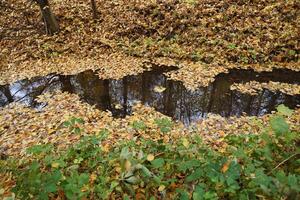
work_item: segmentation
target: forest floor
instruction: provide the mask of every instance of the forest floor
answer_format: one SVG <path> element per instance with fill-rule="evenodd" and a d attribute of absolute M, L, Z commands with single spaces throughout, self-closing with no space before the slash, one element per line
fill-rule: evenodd
<path fill-rule="evenodd" d="M 55 73 L 62 74 L 75 74 L 89 69 L 98 70 L 99 77 L 105 79 L 119 79 L 125 76 L 142 73 L 147 65 L 168 66 L 176 66 L 180 69 L 167 73 L 170 79 L 182 81 L 187 88 L 192 89 L 202 86 L 206 86 L 213 81 L 215 76 L 233 68 L 250 69 L 257 71 L 271 71 L 274 67 L 300 71 L 299 52 L 300 31 L 299 1 L 295 0 L 238 1 L 226 0 L 212 0 L 192 1 L 178 0 L 156 1 L 144 0 L 140 1 L 120 0 L 112 1 L 96 0 L 99 19 L 93 19 L 89 0 L 81 0 L 60 1 L 56 0 L 50 1 L 51 7 L 59 22 L 60 32 L 52 36 L 46 36 L 38 6 L 26 0 L 9 0 L 0 3 L 0 85 L 10 84 L 18 80 Z M 179 122 L 172 123 L 172 128 L 166 133 L 159 131 L 156 120 L 162 118 L 170 119 L 151 108 L 140 105 L 134 106 L 134 114 L 121 119 L 114 119 L 109 112 L 101 111 L 86 103 L 81 102 L 77 95 L 59 92 L 55 94 L 45 94 L 40 97 L 40 101 L 47 102 L 47 106 L 41 111 L 15 103 L 0 109 L 0 158 L 10 156 L 21 157 L 26 155 L 26 149 L 32 145 L 52 143 L 59 149 L 64 149 L 78 141 L 83 136 L 90 134 L 97 135 L 102 128 L 109 132 L 109 139 L 102 144 L 103 150 L 108 152 L 118 141 L 133 140 L 138 143 L 144 139 L 167 142 L 181 139 L 183 136 L 195 133 L 202 135 L 205 143 L 220 153 L 224 152 L 228 145 L 223 139 L 230 134 L 259 134 L 269 122 L 271 114 L 258 117 L 245 116 L 224 118 L 213 114 L 188 127 Z M 291 131 L 300 132 L 300 109 L 298 108 L 286 119 Z M 74 117 L 83 119 L 85 123 L 76 125 L 83 132 L 75 134 L 62 124 Z M 7 185 L 3 186 L 6 192 L 16 183 L 12 177 L 3 176 Z M 139 131 L 133 128 L 133 124 L 142 121 L 147 128 Z M 289 85 L 291 94 L 299 94 L 299 86 Z M 243 86 L 235 85 L 235 89 Z M 249 90 L 250 85 L 243 91 Z M 281 88 L 288 87 L 284 84 Z"/>
<path fill-rule="evenodd" d="M 83 0 L 75 1 L 51 1 L 51 7 L 58 20 L 61 31 L 53 36 L 47 36 L 41 18 L 38 6 L 25 0 L 19 1 L 10 0 L 0 4 L 1 16 L 0 43 L 1 47 L 0 62 L 0 84 L 10 83 L 17 80 L 56 72 L 64 74 L 73 74 L 89 69 L 101 69 L 100 77 L 107 78 L 120 78 L 126 75 L 139 73 L 143 71 L 143 66 L 148 63 L 154 63 L 160 65 L 175 65 L 181 68 L 177 71 L 169 74 L 171 79 L 183 81 L 186 86 L 191 89 L 209 84 L 217 74 L 224 72 L 231 68 L 250 68 L 260 71 L 272 70 L 272 68 L 287 68 L 299 71 L 299 13 L 299 2 L 294 0 L 284 1 L 280 0 L 276 1 L 244 2 L 226 0 L 222 1 L 209 0 L 199 1 L 170 0 L 166 1 L 130 1 L 126 0 L 110 1 L 97 1 L 97 7 L 99 14 L 99 19 L 93 19 L 89 2 Z"/>

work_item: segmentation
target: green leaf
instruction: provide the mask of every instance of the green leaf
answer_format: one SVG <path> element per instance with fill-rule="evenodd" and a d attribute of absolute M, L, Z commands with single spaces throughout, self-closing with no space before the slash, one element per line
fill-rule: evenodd
<path fill-rule="evenodd" d="M 80 185 L 83 185 L 88 183 L 89 179 L 89 174 L 87 173 L 83 173 L 81 174 L 80 175 L 78 181 Z"/>
<path fill-rule="evenodd" d="M 159 168 L 164 166 L 165 162 L 163 158 L 160 158 L 156 159 L 152 161 L 151 162 L 152 166 L 155 168 Z"/>
<path fill-rule="evenodd" d="M 57 186 L 53 183 L 48 183 L 45 187 L 45 191 L 49 193 L 56 192 L 57 190 Z"/>
<path fill-rule="evenodd" d="M 195 160 L 184 161 L 186 162 L 181 162 L 179 166 L 178 165 L 179 171 L 183 171 L 184 172 L 188 169 L 193 169 L 193 167 L 196 167 L 200 166 L 200 165 L 199 161 L 194 159 Z"/>
<path fill-rule="evenodd" d="M 235 49 L 236 47 L 236 45 L 234 44 L 229 44 L 227 47 L 230 49 Z"/>
<path fill-rule="evenodd" d="M 294 50 L 289 50 L 288 54 L 291 56 L 292 56 L 296 55 L 296 51 Z"/>
<path fill-rule="evenodd" d="M 203 199 L 212 200 L 217 200 L 218 198 L 216 193 L 212 191 L 209 191 L 205 193 L 203 197 L 205 198 Z"/>
<path fill-rule="evenodd" d="M 144 130 L 142 131 L 146 130 L 147 127 L 143 121 L 134 121 L 132 125 L 132 127 L 136 130 Z"/>
<path fill-rule="evenodd" d="M 201 168 L 197 168 L 193 173 L 189 175 L 186 179 L 187 182 L 191 182 L 199 179 L 203 176 L 203 170 Z"/>
<path fill-rule="evenodd" d="M 129 149 L 128 147 L 124 147 L 124 149 L 123 147 L 121 151 L 120 158 L 123 160 L 125 160 L 130 158 L 130 154 Z"/>
<path fill-rule="evenodd" d="M 150 170 L 146 167 L 142 165 L 141 169 L 143 173 L 146 177 L 152 177 L 152 174 Z"/>
<path fill-rule="evenodd" d="M 289 108 L 282 104 L 278 106 L 277 109 L 278 113 L 280 113 L 281 114 L 289 117 L 290 116 L 293 114 L 293 110 L 289 109 Z"/>
<path fill-rule="evenodd" d="M 292 188 L 293 188 L 297 189 L 299 186 L 297 183 L 297 179 L 296 175 L 292 174 L 289 174 L 288 177 L 288 185 Z"/>
<path fill-rule="evenodd" d="M 270 124 L 272 129 L 276 134 L 277 135 L 281 135 L 285 133 L 289 132 L 289 126 L 286 122 L 284 118 L 281 116 L 276 116 L 272 118 L 271 117 Z"/>
<path fill-rule="evenodd" d="M 79 134 L 80 134 L 81 130 L 81 129 L 77 127 L 74 129 L 74 133 Z"/>
<path fill-rule="evenodd" d="M 193 193 L 193 200 L 203 200 L 203 197 L 205 193 L 205 191 L 201 186 L 197 185 Z"/>
<path fill-rule="evenodd" d="M 74 125 L 76 122 L 76 118 L 73 118 L 70 120 L 72 122 L 70 123 Z"/>
<path fill-rule="evenodd" d="M 66 121 L 62 124 L 66 127 L 70 127 L 72 125 L 70 121 Z"/>
<path fill-rule="evenodd" d="M 83 124 L 84 122 L 84 120 L 80 118 L 77 118 L 74 120 L 78 123 Z"/>
<path fill-rule="evenodd" d="M 51 175 L 51 177 L 52 181 L 57 182 L 59 182 L 60 178 L 61 180 L 62 175 L 60 171 L 59 170 L 55 170 Z"/>
<path fill-rule="evenodd" d="M 119 182 L 115 181 L 112 181 L 110 187 L 110 189 L 113 189 L 119 185 Z"/>
<path fill-rule="evenodd" d="M 128 195 L 125 194 L 123 198 L 123 200 L 130 200 L 130 197 L 129 199 Z"/>
<path fill-rule="evenodd" d="M 186 191 L 181 189 L 177 189 L 177 193 L 179 194 L 179 200 L 189 200 L 189 195 L 187 191 L 186 193 Z"/>
<path fill-rule="evenodd" d="M 161 132 L 166 133 L 170 131 L 171 131 L 171 129 L 173 125 L 172 121 L 170 119 L 166 118 L 163 118 L 159 119 L 155 119 L 155 122 L 158 127 L 159 127 Z"/>
<path fill-rule="evenodd" d="M 49 144 L 44 144 L 46 145 L 35 145 L 30 147 L 26 149 L 26 152 L 30 154 L 30 153 L 34 155 L 38 155 L 44 153 L 48 153 L 53 150 L 53 146 Z"/>

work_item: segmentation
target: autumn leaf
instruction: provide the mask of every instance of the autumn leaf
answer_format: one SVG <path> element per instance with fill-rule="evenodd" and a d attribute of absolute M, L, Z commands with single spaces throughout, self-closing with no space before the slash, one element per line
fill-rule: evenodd
<path fill-rule="evenodd" d="M 184 146 L 184 147 L 188 148 L 189 144 L 189 142 L 185 137 L 184 139 L 183 137 L 182 142 Z"/>
<path fill-rule="evenodd" d="M 160 185 L 158 189 L 158 191 L 163 192 L 161 191 L 165 190 L 165 186 L 164 185 Z"/>
<path fill-rule="evenodd" d="M 58 168 L 60 164 L 57 162 L 55 162 L 50 165 L 54 168 Z"/>
<path fill-rule="evenodd" d="M 153 90 L 158 93 L 162 93 L 163 92 L 167 89 L 166 88 L 162 86 L 155 86 Z"/>
<path fill-rule="evenodd" d="M 231 163 L 231 162 L 229 159 L 228 161 L 224 163 L 221 169 L 222 174 L 223 173 L 226 173 L 228 170 Z"/>
<path fill-rule="evenodd" d="M 148 162 L 149 161 L 153 161 L 155 157 L 153 154 L 148 154 L 147 157 Z"/>

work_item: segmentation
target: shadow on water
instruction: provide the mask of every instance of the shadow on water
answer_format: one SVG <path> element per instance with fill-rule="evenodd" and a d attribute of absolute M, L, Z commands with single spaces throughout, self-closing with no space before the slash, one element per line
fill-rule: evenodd
<path fill-rule="evenodd" d="M 153 71 L 147 71 L 141 74 L 133 76 L 127 76 L 120 80 L 101 80 L 93 71 L 87 71 L 74 75 L 58 75 L 54 74 L 43 77 L 37 77 L 30 80 L 21 80 L 9 85 L 0 86 L 0 107 L 12 102 L 22 102 L 32 107 L 39 108 L 46 106 L 36 102 L 35 99 L 38 95 L 51 91 L 59 90 L 77 94 L 84 100 L 102 110 L 109 110 L 117 117 L 122 117 L 132 113 L 132 107 L 138 100 L 145 105 L 153 107 L 158 111 L 175 119 L 180 120 L 187 124 L 198 119 L 205 117 L 209 113 L 215 113 L 224 116 L 230 116 L 234 115 L 239 116 L 245 113 L 249 115 L 261 115 L 272 112 L 278 104 L 284 104 L 294 109 L 300 103 L 300 95 L 291 96 L 278 92 L 272 92 L 268 90 L 264 90 L 257 95 L 253 96 L 230 90 L 230 85 L 236 83 L 247 82 L 253 80 L 261 82 L 276 81 L 290 83 L 299 84 L 300 80 L 300 72 L 276 69 L 271 72 L 258 73 L 251 70 L 232 70 L 227 74 L 221 74 L 217 76 L 214 82 L 207 87 L 198 89 L 194 91 L 190 91 L 185 88 L 181 82 L 169 80 L 162 73 L 172 69 L 153 68 Z M 167 89 L 160 93 L 154 91 L 155 86 L 161 86 Z"/>

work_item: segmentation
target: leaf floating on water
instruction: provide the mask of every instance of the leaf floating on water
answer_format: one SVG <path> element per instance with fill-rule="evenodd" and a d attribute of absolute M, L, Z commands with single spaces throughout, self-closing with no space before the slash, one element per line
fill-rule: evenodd
<path fill-rule="evenodd" d="M 161 93 L 165 91 L 167 89 L 165 87 L 161 86 L 155 86 L 154 88 L 154 92 Z"/>
<path fill-rule="evenodd" d="M 114 107 L 117 109 L 122 109 L 124 107 L 120 104 L 116 104 Z"/>
<path fill-rule="evenodd" d="M 235 83 L 232 85 L 230 87 L 231 90 L 236 90 L 242 93 L 244 93 L 252 95 L 257 95 L 258 93 L 259 92 L 264 90 L 262 89 L 266 89 L 275 92 L 279 92 L 290 95 L 299 95 L 300 93 L 300 86 L 296 84 L 290 84 L 286 83 L 276 82 L 271 81 L 263 83 L 255 81 L 249 81 L 251 82 L 241 83 Z"/>

